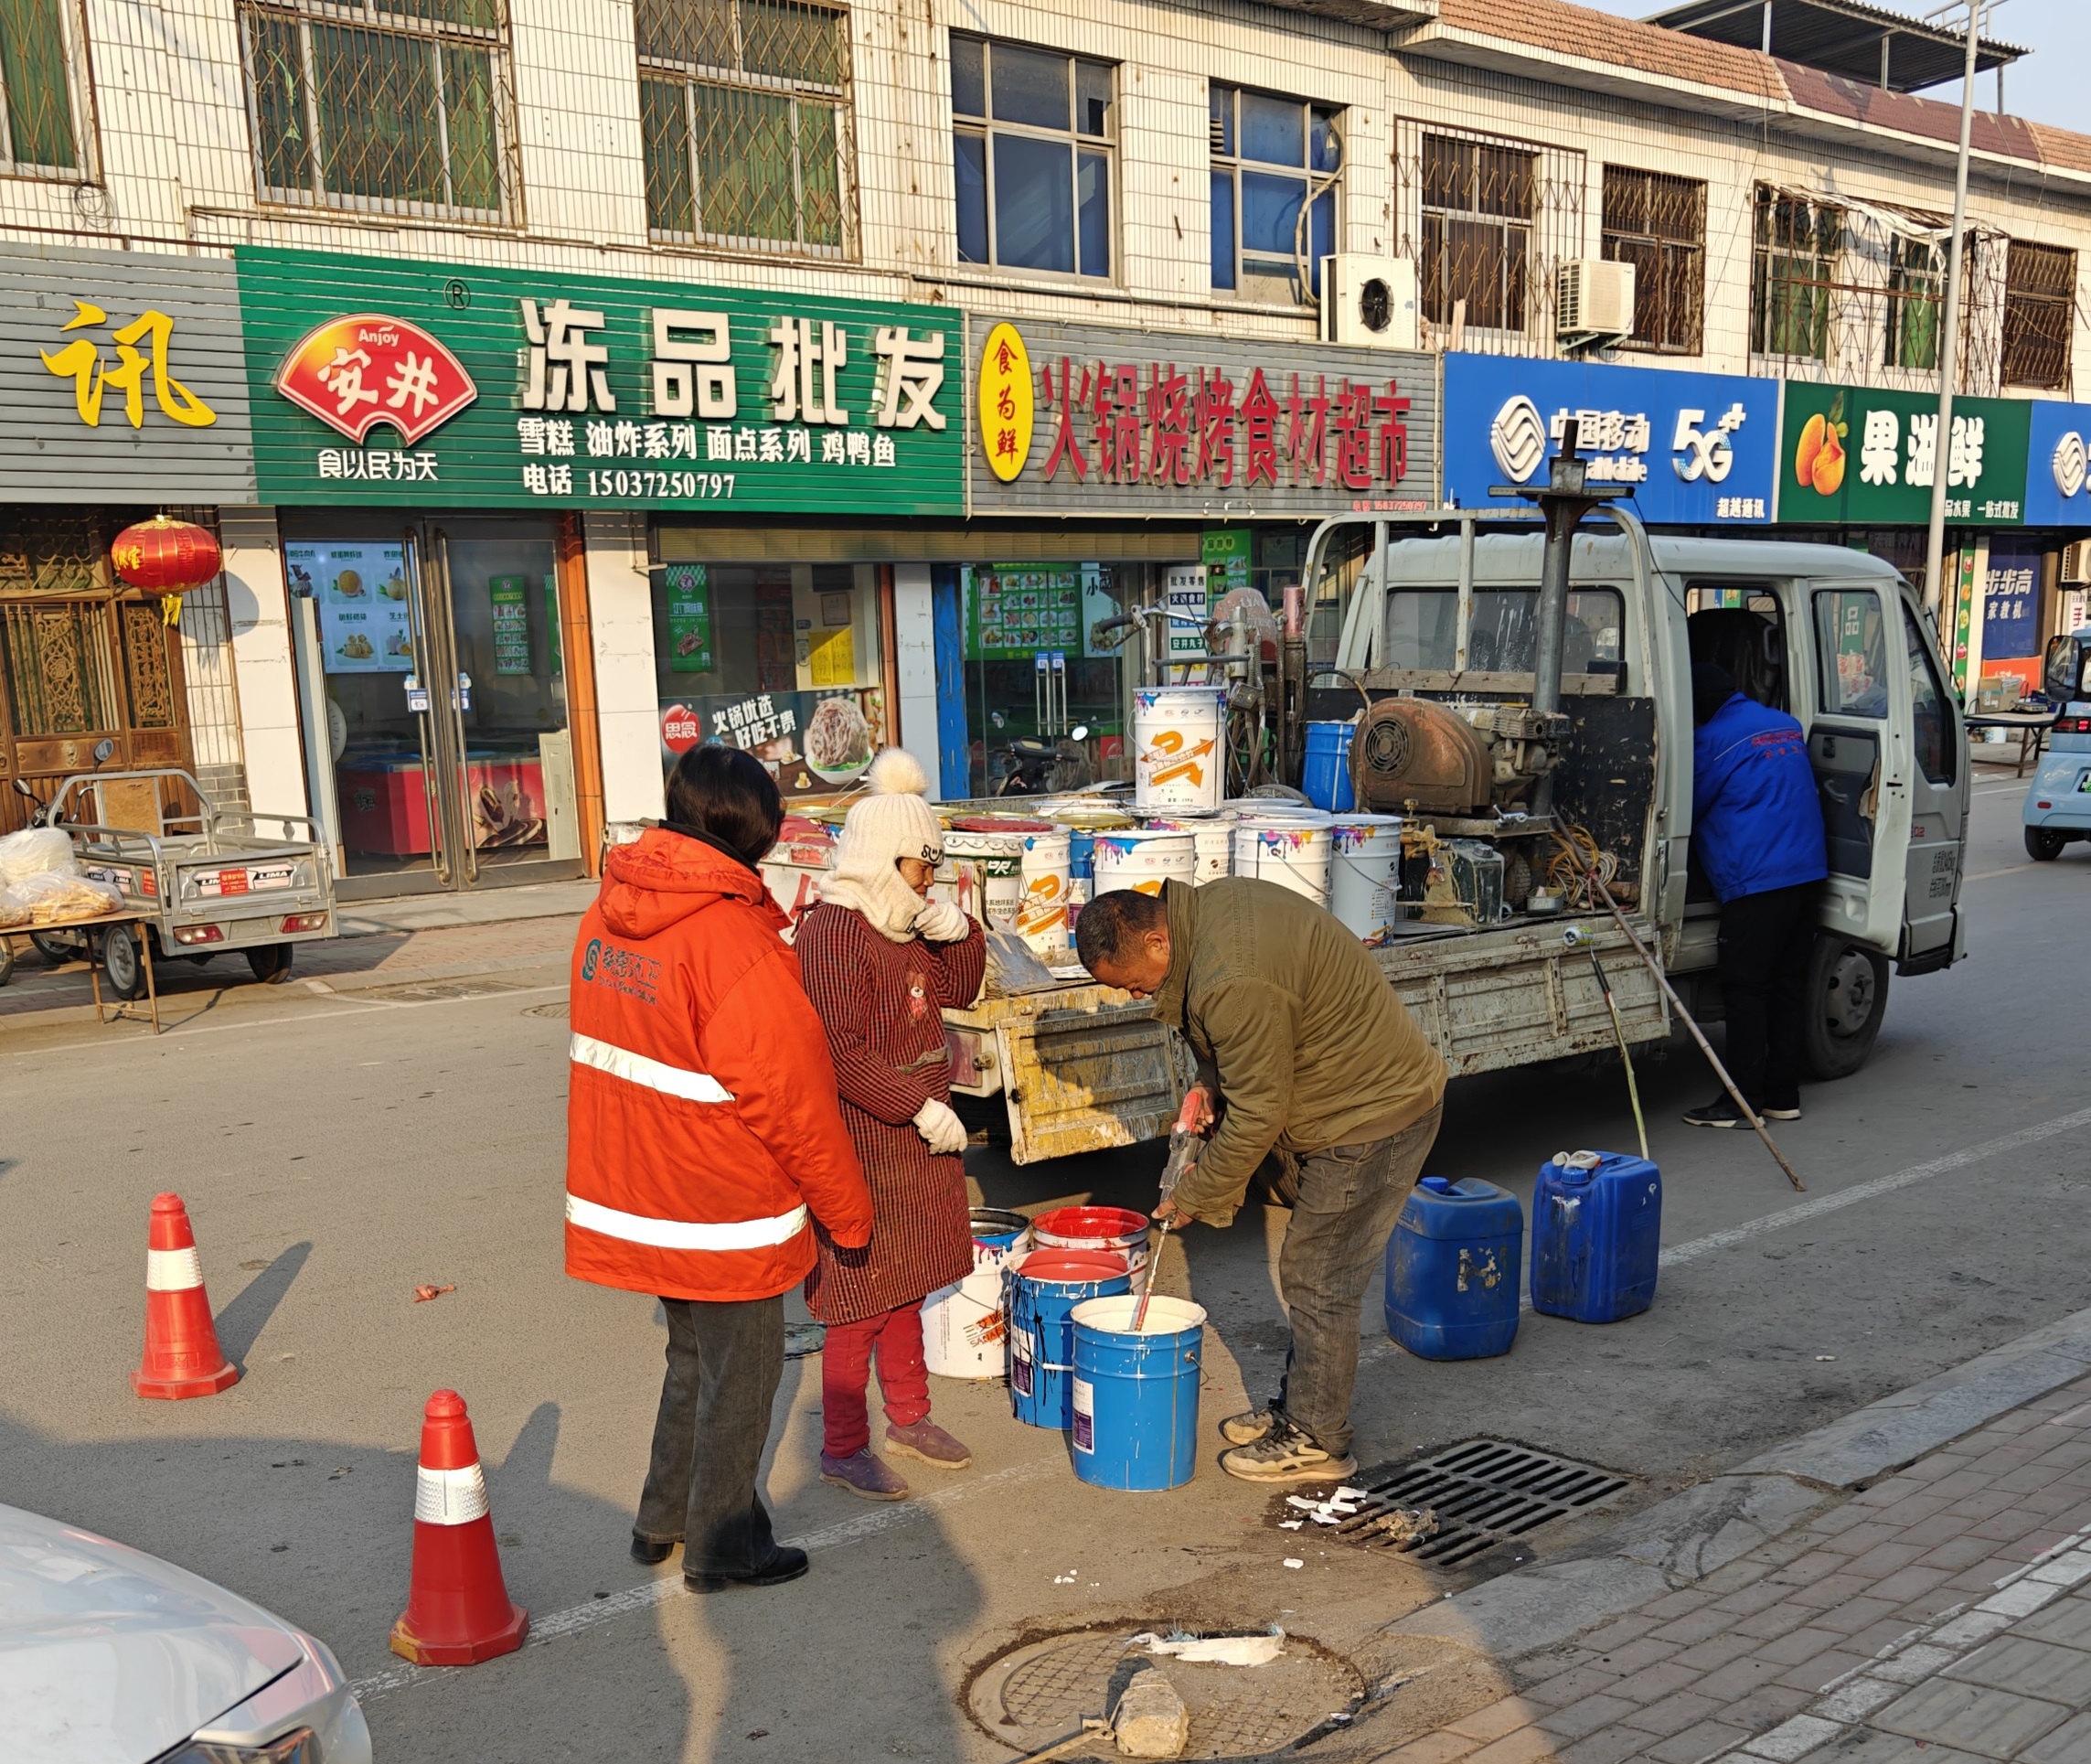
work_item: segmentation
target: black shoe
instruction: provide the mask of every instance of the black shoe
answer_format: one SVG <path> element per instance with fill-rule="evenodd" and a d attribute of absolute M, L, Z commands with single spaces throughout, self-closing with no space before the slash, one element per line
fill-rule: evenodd
<path fill-rule="evenodd" d="M 656 1566 L 667 1561 L 675 1549 L 677 1540 L 658 1540 L 646 1537 L 635 1532 L 631 1543 L 631 1555 L 634 1560 L 642 1566 Z"/>
<path fill-rule="evenodd" d="M 771 1587 L 794 1580 L 807 1574 L 809 1564 L 806 1553 L 795 1547 L 780 1545 L 763 1566 L 752 1573 L 742 1575 L 686 1575 L 686 1581 L 692 1593 L 711 1593 L 733 1588 Z"/>
<path fill-rule="evenodd" d="M 1686 1124 L 1697 1127 L 1718 1128 L 1747 1128 L 1750 1124 L 1730 1098 L 1723 1095 L 1711 1102 L 1687 1111 L 1681 1118 Z"/>

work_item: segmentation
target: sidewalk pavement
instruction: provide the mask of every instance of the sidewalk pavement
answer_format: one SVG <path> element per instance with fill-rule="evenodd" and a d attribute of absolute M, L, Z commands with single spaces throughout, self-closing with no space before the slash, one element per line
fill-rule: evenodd
<path fill-rule="evenodd" d="M 1716 1479 L 1734 1488 L 1689 1524 L 1691 1492 L 1616 1530 L 1608 1551 L 1516 1574 L 1405 1619 L 1390 1630 L 1486 1647 L 1513 1693 L 1387 1750 L 1367 1750 L 1374 1764 L 2091 1764 L 2091 1311 L 2046 1329 Z M 2032 1387 L 2037 1394 L 1894 1467 L 1914 1431 L 1947 1429 Z M 1668 1589 L 1620 1609 L 1617 1588 L 1658 1572 Z M 1560 1594 L 1579 1588 L 1586 1608 L 1561 1621 Z M 1734 1548 L 1753 1529 L 1766 1541 Z"/>

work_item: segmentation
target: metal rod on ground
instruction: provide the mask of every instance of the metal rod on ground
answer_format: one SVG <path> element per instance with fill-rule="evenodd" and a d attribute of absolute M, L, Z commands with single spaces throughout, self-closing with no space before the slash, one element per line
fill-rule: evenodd
<path fill-rule="evenodd" d="M 1635 934 L 1619 907 L 1595 871 L 1589 871 L 1588 883 L 1594 894 L 1601 899 L 1647 966 L 1729 1094 L 1796 1190 L 1807 1192 L 1803 1182 L 1769 1135 L 1763 1122 L 1734 1083 L 1665 975 L 1659 961 Z"/>
<path fill-rule="evenodd" d="M 1631 1104 L 1636 1121 L 1641 1159 L 1648 1161 L 1648 1149 L 1644 1117 L 1638 1097 L 1637 1081 L 1618 1008 L 1596 950 L 1593 945 L 1588 951 L 1593 968 L 1611 1017 L 1621 1053 Z"/>

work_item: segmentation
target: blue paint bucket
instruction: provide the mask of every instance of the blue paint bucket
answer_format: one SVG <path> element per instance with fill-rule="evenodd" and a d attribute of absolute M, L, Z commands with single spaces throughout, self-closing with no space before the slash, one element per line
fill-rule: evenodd
<path fill-rule="evenodd" d="M 1114 1253 L 1045 1248 L 1011 1258 L 1005 1266 L 1006 1307 L 1008 1319 L 1008 1378 L 1013 1415 L 1018 1420 L 1035 1427 L 1065 1429 L 1072 1426 L 1072 1310 L 1085 1300 L 1129 1292 L 1131 1278 L 1124 1256 Z"/>
<path fill-rule="evenodd" d="M 1350 722 L 1314 722 L 1307 724 L 1301 788 L 1311 803 L 1328 812 L 1348 812 L 1355 807 L 1348 756 L 1355 729 Z"/>
<path fill-rule="evenodd" d="M 1093 857 L 1095 837 L 1094 830 L 1077 827 L 1069 829 L 1070 843 L 1070 878 L 1086 882 L 1094 879 Z"/>
<path fill-rule="evenodd" d="M 977 1207 L 970 1208 L 970 1227 L 973 1243 L 975 1267 L 997 1267 L 1010 1256 L 1031 1246 L 1031 1221 L 1023 1214 L 1002 1209 Z"/>
<path fill-rule="evenodd" d="M 1072 1391 L 1073 1460 L 1077 1479 L 1099 1487 L 1144 1491 L 1168 1491 L 1190 1481 L 1195 1473 L 1204 1309 L 1190 1301 L 1158 1296 L 1151 1299 L 1139 1333 L 1130 1328 L 1137 1299 L 1128 1296 L 1091 1299 L 1074 1309 Z"/>

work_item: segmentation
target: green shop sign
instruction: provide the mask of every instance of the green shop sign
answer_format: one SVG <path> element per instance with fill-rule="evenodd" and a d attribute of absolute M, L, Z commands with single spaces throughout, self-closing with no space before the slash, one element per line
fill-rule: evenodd
<path fill-rule="evenodd" d="M 1927 521 L 1935 471 L 1947 472 L 1947 520 L 1959 526 L 2009 526 L 2022 523 L 2031 408 L 2025 401 L 1979 398 L 1956 398 L 1949 439 L 1939 445 L 1936 395 L 1787 381 L 1785 390 L 1777 517 L 1782 523 L 1920 526 Z"/>
<path fill-rule="evenodd" d="M 260 498 L 274 503 L 700 510 L 721 505 L 753 513 L 953 515 L 964 513 L 961 315 L 950 309 L 524 271 L 406 262 L 261 248 L 236 251 Z"/>

